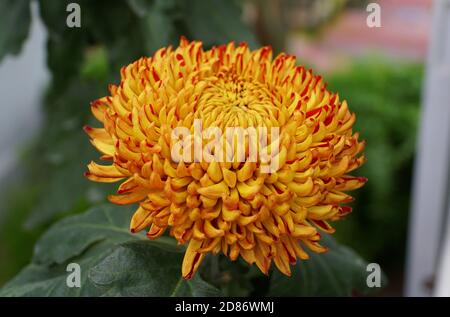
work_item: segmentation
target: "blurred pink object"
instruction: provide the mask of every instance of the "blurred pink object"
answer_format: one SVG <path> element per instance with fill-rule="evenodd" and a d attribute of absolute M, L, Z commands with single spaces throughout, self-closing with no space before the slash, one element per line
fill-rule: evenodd
<path fill-rule="evenodd" d="M 291 34 L 288 43 L 288 51 L 296 56 L 301 60 L 305 60 L 313 66 L 325 71 L 343 66 L 352 58 L 369 54 L 377 54 L 400 60 L 423 61 L 426 53 L 431 15 L 432 0 L 380 0 L 375 2 L 381 6 L 381 27 L 369 28 L 366 23 L 367 16 L 371 13 L 366 11 L 364 7 L 360 9 L 347 9 L 338 17 L 336 21 L 327 26 L 317 37 L 310 38 L 305 35 Z"/>

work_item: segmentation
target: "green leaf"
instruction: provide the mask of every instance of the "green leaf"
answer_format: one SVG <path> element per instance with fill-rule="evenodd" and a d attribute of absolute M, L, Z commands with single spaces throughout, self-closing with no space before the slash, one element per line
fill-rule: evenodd
<path fill-rule="evenodd" d="M 28 34 L 31 20 L 30 5 L 30 0 L 2 0 L 0 4 L 0 61 L 8 54 L 18 54 Z"/>
<path fill-rule="evenodd" d="M 97 46 L 89 49 L 86 53 L 86 57 L 83 65 L 80 70 L 81 78 L 91 79 L 97 83 L 101 82 L 105 82 L 109 73 L 109 68 L 107 52 L 103 46 Z"/>
<path fill-rule="evenodd" d="M 52 76 L 52 84 L 54 88 L 61 91 L 65 89 L 69 84 L 78 74 L 79 70 L 83 63 L 84 51 L 88 43 L 87 33 L 83 31 L 85 24 L 84 4 L 80 3 L 81 9 L 81 28 L 71 28 L 67 26 L 66 21 L 68 13 L 66 10 L 68 4 L 73 2 L 69 0 L 51 1 L 39 0 L 39 10 L 41 18 L 47 30 L 48 37 L 47 42 L 47 64 Z"/>
<path fill-rule="evenodd" d="M 133 213 L 133 208 L 123 208 L 120 210 L 105 205 L 105 206 L 96 207 L 85 213 L 66 218 L 56 223 L 40 238 L 35 247 L 35 251 L 33 261 L 47 265 L 63 263 L 79 255 L 92 245 L 101 241 L 107 240 L 108 244 L 113 244 L 143 238 L 142 235 L 132 235 L 128 229 L 127 225 Z"/>
<path fill-rule="evenodd" d="M 156 10 L 149 11 L 141 20 L 140 24 L 141 32 L 145 35 L 144 40 L 146 51 L 150 54 L 154 53 L 158 49 L 164 46 L 171 44 L 175 44 L 178 40 L 176 32 L 174 28 L 172 20 L 165 14 L 160 10 L 154 9 Z"/>
<path fill-rule="evenodd" d="M 75 211 L 84 211 L 86 207 L 104 201 L 107 192 L 112 193 L 117 184 L 110 184 L 105 186 L 91 182 L 84 176 L 87 163 L 97 155 L 94 148 L 89 144 L 87 137 L 77 123 L 75 128 L 70 127 L 70 131 L 66 131 L 60 126 L 73 125 L 70 118 L 59 116 L 54 119 L 60 125 L 58 129 L 52 126 L 43 131 L 42 139 L 50 148 L 37 147 L 34 151 L 37 155 L 45 154 L 36 167 L 39 173 L 43 173 L 40 179 L 45 179 L 41 184 L 40 188 L 42 192 L 24 224 L 26 228 L 32 229 L 48 224 L 56 219 Z M 59 135 L 55 138 L 50 134 L 58 131 Z"/>
<path fill-rule="evenodd" d="M 255 37 L 241 21 L 241 12 L 240 8 L 235 1 L 228 1 L 212 0 L 208 1 L 198 0 L 192 0 L 186 5 L 184 19 L 192 40 L 202 40 L 207 48 L 213 45 L 225 44 L 231 41 L 240 42 L 246 42 L 252 47 L 256 46 L 257 41 Z"/>
<path fill-rule="evenodd" d="M 350 296 L 355 293 L 368 294 L 372 289 L 367 286 L 366 282 L 367 276 L 371 273 L 366 271 L 367 263 L 353 251 L 350 248 L 337 244 L 331 236 L 323 234 L 322 237 L 323 244 L 329 248 L 328 252 L 321 254 L 310 252 L 310 259 L 305 261 L 299 261 L 296 266 L 292 271 L 292 277 L 287 277 L 275 270 L 271 278 L 271 283 L 269 291 L 269 296 Z M 381 271 L 381 286 L 384 287 L 387 283 L 386 278 Z"/>
<path fill-rule="evenodd" d="M 36 245 L 33 262 L 0 290 L 0 296 L 218 296 L 220 291 L 203 281 L 199 275 L 188 282 L 181 277 L 181 266 L 184 248 L 177 246 L 173 239 L 164 236 L 152 242 L 142 234 L 131 234 L 128 229 L 129 222 L 134 210 L 133 207 L 121 207 L 106 205 L 92 209 L 83 214 L 66 218 L 53 225 L 41 238 Z M 71 272 L 67 272 L 66 268 L 69 263 L 79 263 L 81 270 L 81 288 L 69 288 L 65 282 Z"/>
<path fill-rule="evenodd" d="M 142 17 L 144 16 L 153 8 L 155 0 L 127 0 L 127 2 L 131 9 L 137 16 Z"/>
<path fill-rule="evenodd" d="M 90 280 L 97 286 L 104 290 L 104 295 L 113 296 L 205 296 L 214 296 L 219 294 L 216 289 L 200 279 L 198 275 L 193 279 L 189 281 L 185 281 L 180 275 L 180 252 L 168 252 L 163 250 L 158 247 L 149 247 L 148 241 L 126 243 L 121 245 L 113 252 L 90 270 L 89 275 Z"/>
<path fill-rule="evenodd" d="M 139 30 L 143 34 L 142 38 L 145 48 L 147 54 L 152 54 L 159 48 L 170 45 L 175 45 L 178 43 L 180 35 L 183 35 L 176 28 L 176 23 L 177 15 L 176 13 L 180 11 L 177 1 L 161 0 L 127 0 L 128 4 L 133 12 L 138 18 Z"/>

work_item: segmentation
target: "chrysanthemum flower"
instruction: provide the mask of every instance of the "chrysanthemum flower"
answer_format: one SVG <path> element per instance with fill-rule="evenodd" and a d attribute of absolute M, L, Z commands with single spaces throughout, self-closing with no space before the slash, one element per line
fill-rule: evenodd
<path fill-rule="evenodd" d="M 208 252 L 216 253 L 221 252 L 234 261 L 240 256 L 250 264 L 255 263 L 266 275 L 273 261 L 282 273 L 290 275 L 290 264 L 309 258 L 306 248 L 315 252 L 325 252 L 326 248 L 319 244 L 321 238 L 319 230 L 329 233 L 335 231 L 328 222 L 340 219 L 352 210 L 349 206 L 341 205 L 353 200 L 346 192 L 361 187 L 367 179 L 347 175 L 365 161 L 362 152 L 365 143 L 358 140 L 358 134 L 351 131 L 356 116 L 350 112 L 346 102 L 327 90 L 322 78 L 297 65 L 294 57 L 282 53 L 273 60 L 271 49 L 266 46 L 252 52 L 245 43 L 236 46 L 232 43 L 204 51 L 201 42 L 189 42 L 183 37 L 178 48 L 161 48 L 151 57 L 144 57 L 121 69 L 121 83 L 109 87 L 110 95 L 92 102 L 92 113 L 102 124 L 101 128 L 85 127 L 92 143 L 103 155 L 102 160 L 110 161 L 109 166 L 90 162 L 86 176 L 93 181 L 106 182 L 122 181 L 117 194 L 109 197 L 110 201 L 117 204 L 140 203 L 129 225 L 132 232 L 148 229 L 147 237 L 155 240 L 167 230 L 181 244 L 188 244 L 182 266 L 183 278 L 191 278 Z M 228 127 L 279 127 L 279 150 L 276 156 L 278 168 L 270 173 L 263 173 L 261 160 L 193 162 L 175 161 L 171 153 L 174 143 L 171 132 L 178 127 L 185 127 L 192 131 L 195 119 L 201 120 L 203 128 L 216 126 L 223 131 Z M 246 138 L 246 155 L 251 145 Z"/>

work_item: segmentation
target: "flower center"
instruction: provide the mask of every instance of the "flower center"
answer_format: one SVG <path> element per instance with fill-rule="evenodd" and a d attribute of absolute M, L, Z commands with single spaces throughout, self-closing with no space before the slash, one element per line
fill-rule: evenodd
<path fill-rule="evenodd" d="M 270 127 L 274 125 L 272 119 L 277 118 L 277 108 L 273 106 L 273 95 L 269 90 L 266 85 L 257 82 L 245 80 L 237 80 L 229 81 L 218 79 L 214 81 L 208 82 L 206 87 L 199 99 L 194 118 L 202 120 L 202 124 L 206 127 L 216 126 L 222 129 L 229 127 Z"/>

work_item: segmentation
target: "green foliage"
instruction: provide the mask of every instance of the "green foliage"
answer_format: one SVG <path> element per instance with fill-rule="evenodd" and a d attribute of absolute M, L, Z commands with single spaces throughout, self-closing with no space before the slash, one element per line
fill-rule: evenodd
<path fill-rule="evenodd" d="M 174 240 L 163 238 L 153 241 L 148 240 L 145 235 L 131 234 L 128 229 L 129 220 L 133 212 L 133 208 L 107 206 L 96 207 L 83 214 L 69 217 L 54 224 L 36 244 L 33 260 L 21 273 L 3 287 L 0 296 L 216 296 L 220 295 L 218 290 L 204 281 L 198 276 L 188 282 L 181 277 L 182 249 L 175 245 Z M 68 288 L 66 282 L 67 275 L 66 268 L 69 263 L 78 263 L 81 268 L 81 288 Z"/>
<path fill-rule="evenodd" d="M 327 235 L 323 235 L 323 244 L 329 248 L 328 252 L 324 254 L 318 254 L 310 252 L 310 260 L 299 262 L 293 271 L 293 275 L 289 278 L 278 272 L 274 272 L 272 276 L 269 295 L 274 296 L 292 296 L 293 293 L 297 296 L 350 296 L 354 294 L 368 294 L 372 289 L 368 287 L 366 281 L 368 273 L 366 270 L 368 263 L 364 261 L 352 250 L 347 247 L 337 244 L 334 239 Z M 383 287 L 387 284 L 386 277 L 382 274 L 381 285 Z"/>
<path fill-rule="evenodd" d="M 8 54 L 18 54 L 24 41 L 27 37 L 30 25 L 30 0 L 2 0 L 0 4 L 0 61 Z M 17 28 L 17 21 L 21 21 Z"/>
<path fill-rule="evenodd" d="M 384 266 L 392 265 L 399 267 L 403 265 L 411 184 L 412 166 L 415 148 L 417 127 L 419 115 L 420 95 L 423 73 L 423 65 L 395 64 L 375 58 L 369 63 L 357 62 L 347 71 L 328 76 L 329 89 L 339 92 L 340 97 L 347 100 L 351 110 L 358 114 L 354 130 L 360 132 L 361 138 L 366 140 L 366 155 L 369 161 L 355 173 L 369 178 L 364 188 L 355 192 L 356 201 L 352 203 L 354 213 L 338 224 L 337 237 L 343 242 L 360 251 L 364 257 L 378 261 Z M 364 237 L 364 239 L 355 239 L 355 237 Z"/>
<path fill-rule="evenodd" d="M 183 296 L 216 296 L 221 294 L 218 289 L 204 280 L 197 274 L 193 280 L 185 281 L 181 276 L 181 266 L 184 248 L 176 245 L 174 239 L 165 236 L 151 242 L 142 234 L 131 234 L 128 227 L 134 208 L 108 205 L 93 208 L 82 214 L 68 217 L 54 224 L 39 240 L 36 245 L 32 262 L 0 291 L 0 296 Z M 324 236 L 325 244 L 331 248 L 328 254 L 311 254 L 311 260 L 298 264 L 294 269 L 292 278 L 287 278 L 276 271 L 272 274 L 270 290 L 264 295 L 281 296 L 312 296 L 317 295 L 336 296 L 351 295 L 354 291 L 367 292 L 366 281 L 366 263 L 352 251 L 345 247 L 340 246 L 330 237 Z M 66 268 L 69 263 L 78 263 L 81 268 L 81 288 L 70 288 L 66 286 Z M 230 290 L 238 280 L 229 279 L 221 284 L 227 295 L 241 294 L 245 288 Z M 218 273 L 222 276 L 231 272 L 231 266 L 240 266 L 228 261 L 227 265 Z M 247 268 L 244 276 L 268 279 L 260 273 L 255 273 Z"/>
<path fill-rule="evenodd" d="M 38 186 L 29 184 L 28 186 L 19 188 L 8 188 L 4 183 L 0 192 L 3 193 L 2 205 L 0 211 L 0 259 L 0 286 L 6 280 L 10 278 L 16 274 L 18 270 L 28 263 L 33 249 L 34 243 L 40 234 L 40 230 L 27 230 L 23 228 L 23 221 L 27 218 L 29 210 L 32 209 L 38 193 Z"/>
<path fill-rule="evenodd" d="M 235 23 L 240 15 L 240 11 L 237 5 L 232 1 L 227 2 L 218 0 L 205 1 L 201 0 L 192 0 L 186 7 L 185 22 L 190 34 L 195 34 L 196 38 L 200 38 L 206 46 L 218 45 L 232 41 L 239 42 L 245 41 L 253 48 L 256 43 L 254 36 L 247 29 L 243 29 L 239 23 Z"/>

